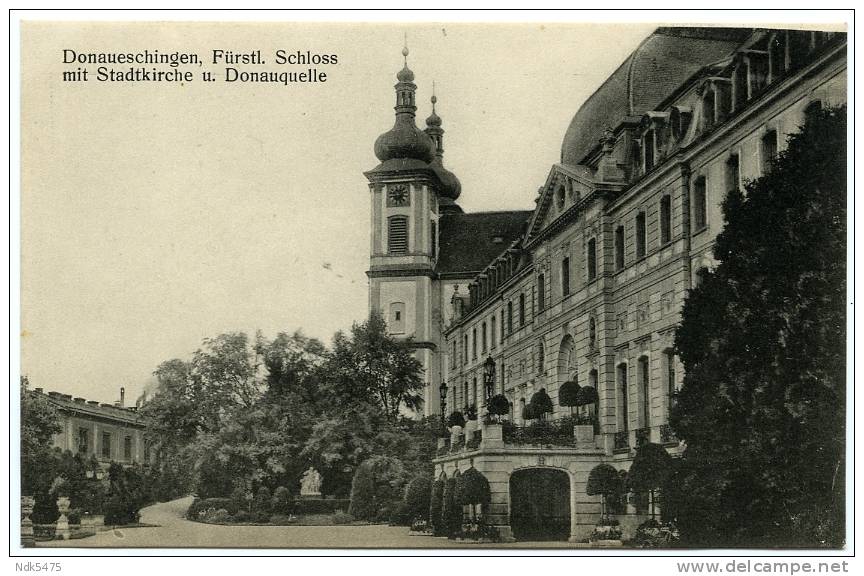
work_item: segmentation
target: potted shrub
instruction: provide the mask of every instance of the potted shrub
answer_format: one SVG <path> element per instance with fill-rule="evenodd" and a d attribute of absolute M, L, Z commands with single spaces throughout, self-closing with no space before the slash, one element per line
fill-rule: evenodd
<path fill-rule="evenodd" d="M 569 407 L 571 419 L 573 415 L 573 407 L 578 405 L 578 394 L 580 390 L 580 386 L 574 381 L 571 380 L 563 383 L 559 390 L 559 405 Z"/>
<path fill-rule="evenodd" d="M 433 535 L 438 536 L 444 536 L 446 533 L 442 515 L 445 481 L 440 478 L 433 483 L 431 491 L 430 500 L 429 520 L 432 528 Z"/>
<path fill-rule="evenodd" d="M 627 487 L 635 492 L 648 492 L 652 520 L 656 519 L 656 509 L 655 505 L 656 491 L 662 487 L 672 470 L 673 463 L 671 457 L 662 445 L 654 443 L 647 443 L 638 448 L 627 477 Z"/>
<path fill-rule="evenodd" d="M 459 411 L 453 411 L 449 416 L 447 422 L 447 427 L 451 428 L 454 426 L 464 427 L 466 422 L 464 415 Z"/>
<path fill-rule="evenodd" d="M 509 400 L 502 394 L 499 394 L 491 397 L 488 403 L 487 408 L 489 414 L 494 416 L 496 421 L 500 422 L 502 416 L 509 414 L 510 406 Z"/>
<path fill-rule="evenodd" d="M 615 468 L 608 464 L 599 464 L 590 471 L 585 493 L 589 495 L 601 495 L 601 517 L 595 528 L 592 540 L 620 540 L 621 533 L 617 520 L 610 518 L 608 511 L 608 500 L 621 492 L 620 477 Z"/>
<path fill-rule="evenodd" d="M 586 421 L 592 424 L 592 426 L 596 426 L 597 422 L 592 410 L 591 410 L 590 406 L 595 405 L 599 400 L 597 390 L 591 386 L 584 386 L 579 391 L 577 395 L 576 404 L 580 409 L 583 407 L 588 407 L 585 411 Z"/>

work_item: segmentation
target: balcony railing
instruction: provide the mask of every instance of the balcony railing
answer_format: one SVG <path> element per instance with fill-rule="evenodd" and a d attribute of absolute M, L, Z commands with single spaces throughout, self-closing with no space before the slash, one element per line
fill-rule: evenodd
<path fill-rule="evenodd" d="M 629 449 L 629 432 L 625 431 L 615 432 L 614 441 L 614 450 L 624 450 Z"/>
<path fill-rule="evenodd" d="M 508 422 L 503 424 L 503 439 L 505 444 L 518 445 L 549 446 L 574 446 L 576 443 L 574 435 L 574 420 L 570 418 L 563 418 L 558 420 L 548 421 L 538 421 L 526 426 L 518 426 Z"/>
<path fill-rule="evenodd" d="M 470 441 L 466 443 L 465 447 L 467 451 L 475 450 L 479 449 L 480 444 L 482 440 L 482 430 L 478 429 L 474 433 Z"/>
<path fill-rule="evenodd" d="M 455 441 L 451 444 L 450 452 L 457 452 L 462 450 L 465 446 L 465 434 L 461 434 L 456 437 Z"/>

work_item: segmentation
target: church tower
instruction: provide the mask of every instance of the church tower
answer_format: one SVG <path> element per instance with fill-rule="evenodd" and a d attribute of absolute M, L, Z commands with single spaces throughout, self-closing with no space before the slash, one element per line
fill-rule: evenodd
<path fill-rule="evenodd" d="M 397 73 L 395 119 L 393 128 L 377 137 L 373 150 L 381 164 L 366 173 L 371 199 L 371 251 L 369 277 L 370 313 L 380 313 L 387 324 L 389 333 L 398 339 L 411 339 L 424 370 L 424 411 L 426 415 L 438 413 L 440 374 L 439 348 L 442 342 L 440 315 L 440 289 L 436 281 L 435 267 L 439 252 L 439 219 L 442 211 L 459 210 L 454 201 L 458 198 L 460 185 L 455 176 L 443 168 L 441 161 L 443 150 L 441 122 L 434 111 L 427 122 L 429 126 L 426 131 L 420 130 L 415 123 L 417 85 L 413 83 L 415 74 L 407 66 L 408 47 L 402 51 L 405 62 L 403 68 Z"/>

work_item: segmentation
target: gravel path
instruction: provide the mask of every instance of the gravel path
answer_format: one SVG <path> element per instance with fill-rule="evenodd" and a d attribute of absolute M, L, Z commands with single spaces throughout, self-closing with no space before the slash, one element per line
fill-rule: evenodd
<path fill-rule="evenodd" d="M 527 542 L 493 545 L 466 544 L 429 536 L 410 536 L 407 528 L 382 525 L 358 526 L 223 526 L 192 522 L 184 518 L 184 514 L 192 500 L 192 496 L 168 502 L 159 503 L 141 510 L 141 522 L 157 526 L 151 527 L 114 529 L 98 533 L 91 537 L 67 541 L 38 542 L 39 548 L 276 548 L 280 549 L 293 548 L 445 548 L 460 549 L 507 547 L 573 548 L 582 546 L 560 542 L 531 543 Z"/>

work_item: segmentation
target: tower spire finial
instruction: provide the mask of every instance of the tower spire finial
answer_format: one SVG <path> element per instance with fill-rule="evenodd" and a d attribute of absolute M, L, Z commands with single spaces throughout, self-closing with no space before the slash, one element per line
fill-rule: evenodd
<path fill-rule="evenodd" d="M 431 102 L 432 104 L 432 111 L 434 115 L 435 113 L 435 104 L 437 103 L 436 88 L 435 80 L 433 78 L 432 85 L 433 83 L 432 90 Z"/>
<path fill-rule="evenodd" d="M 405 31 L 404 34 L 404 42 L 402 52 L 403 57 L 405 66 L 407 66 L 407 57 L 409 54 L 409 50 L 407 44 L 407 31 Z"/>

